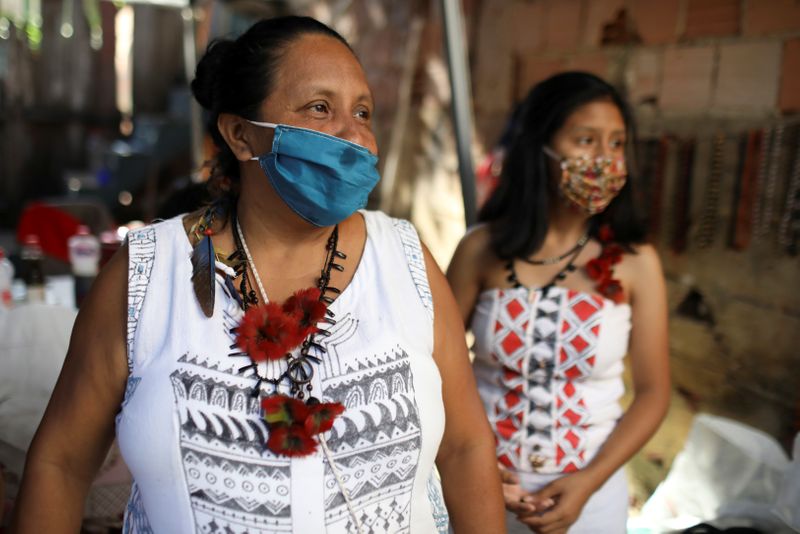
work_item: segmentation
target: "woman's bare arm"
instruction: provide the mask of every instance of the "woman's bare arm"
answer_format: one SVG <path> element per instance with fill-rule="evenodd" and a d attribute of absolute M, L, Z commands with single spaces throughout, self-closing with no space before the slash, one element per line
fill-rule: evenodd
<path fill-rule="evenodd" d="M 488 256 L 492 255 L 489 245 L 489 235 L 487 226 L 478 226 L 467 233 L 460 242 L 447 269 L 447 280 L 451 288 L 464 324 L 468 326 L 478 297 L 482 287 L 482 273 Z"/>
<path fill-rule="evenodd" d="M 504 510 L 500 479 L 494 453 L 494 439 L 479 398 L 467 351 L 462 317 L 445 278 L 426 248 L 425 252 L 426 266 L 434 301 L 434 357 L 442 378 L 442 388 L 446 417 L 444 434 L 437 458 L 437 465 L 441 474 L 445 500 L 455 533 L 490 534 L 505 532 Z"/>
<path fill-rule="evenodd" d="M 14 514 L 11 531 L 19 534 L 72 533 L 79 532 L 87 493 L 96 472 L 103 461 L 114 436 L 114 419 L 123 397 L 128 372 L 126 357 L 127 248 L 123 247 L 110 261 L 97 278 L 78 315 L 73 329 L 66 359 L 47 408 L 28 452 L 22 483 Z"/>

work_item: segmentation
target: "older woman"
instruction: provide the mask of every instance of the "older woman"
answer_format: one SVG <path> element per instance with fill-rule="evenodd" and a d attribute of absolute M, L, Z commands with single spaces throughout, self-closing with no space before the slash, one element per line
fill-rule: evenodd
<path fill-rule="evenodd" d="M 504 474 L 506 506 L 516 517 L 511 532 L 613 534 L 626 531 L 627 491 L 622 466 L 656 430 L 665 413 L 669 397 L 666 290 L 657 251 L 643 240 L 645 230 L 634 215 L 634 178 L 627 173 L 625 155 L 633 127 L 631 113 L 615 88 L 589 73 L 567 72 L 552 77 L 533 87 L 520 109 L 499 184 L 480 215 L 484 223 L 463 237 L 447 272 L 464 320 L 475 334 L 475 370 L 481 395 L 497 439 L 497 459 Z M 635 399 L 624 413 L 618 402 L 623 392 L 623 357 L 630 357 Z"/>
<path fill-rule="evenodd" d="M 375 168 L 377 149 L 370 122 L 374 102 L 360 64 L 345 41 L 331 29 L 309 18 L 290 17 L 261 21 L 236 40 L 213 42 L 198 66 L 193 92 L 210 117 L 210 132 L 220 150 L 213 184 L 221 196 L 209 209 L 148 227 L 129 235 L 128 245 L 99 277 L 78 318 L 62 374 L 30 452 L 16 518 L 17 532 L 77 532 L 87 487 L 115 432 L 135 480 L 125 520 L 125 532 L 297 532 L 447 532 L 448 516 L 456 532 L 502 532 L 502 498 L 493 456 L 493 437 L 483 415 L 468 361 L 458 309 L 444 278 L 408 223 L 374 212 L 359 211 L 379 177 Z"/>

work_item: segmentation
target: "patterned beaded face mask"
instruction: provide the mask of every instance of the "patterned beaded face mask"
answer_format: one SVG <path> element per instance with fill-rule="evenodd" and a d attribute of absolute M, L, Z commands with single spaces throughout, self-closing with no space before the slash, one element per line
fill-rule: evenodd
<path fill-rule="evenodd" d="M 617 195 L 626 182 L 627 174 L 624 158 L 620 157 L 615 158 L 604 156 L 593 158 L 586 155 L 571 157 L 562 157 L 546 145 L 543 150 L 549 157 L 559 162 L 562 171 L 559 183 L 559 189 L 566 198 L 590 214 L 595 214 L 604 210 Z"/>

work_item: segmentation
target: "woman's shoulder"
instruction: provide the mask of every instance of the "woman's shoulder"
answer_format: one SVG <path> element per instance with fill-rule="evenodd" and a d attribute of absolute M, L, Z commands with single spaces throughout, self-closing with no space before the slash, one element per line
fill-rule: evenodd
<path fill-rule="evenodd" d="M 642 287 L 646 287 L 656 279 L 663 277 L 662 269 L 659 254 L 655 246 L 649 243 L 643 243 L 639 244 L 631 245 L 631 253 L 624 254 L 619 268 L 631 282 L 632 287 L 638 286 Z"/>
<path fill-rule="evenodd" d="M 469 228 L 461 239 L 456 250 L 456 254 L 464 258 L 472 261 L 482 259 L 493 258 L 494 254 L 491 247 L 491 238 L 489 225 L 482 223 Z"/>
<path fill-rule="evenodd" d="M 658 252 L 655 246 L 650 243 L 643 243 L 630 245 L 631 253 L 624 256 L 626 260 L 637 267 L 647 269 L 651 269 L 655 267 L 660 267 L 660 260 Z"/>
<path fill-rule="evenodd" d="M 488 225 L 480 224 L 469 229 L 459 242 L 447 270 L 448 277 L 453 285 L 469 280 L 480 285 L 487 274 L 498 261 L 491 247 L 491 238 Z"/>

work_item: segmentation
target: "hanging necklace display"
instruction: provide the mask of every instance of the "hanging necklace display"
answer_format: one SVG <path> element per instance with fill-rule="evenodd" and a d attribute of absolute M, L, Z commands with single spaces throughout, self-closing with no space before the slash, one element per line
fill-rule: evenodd
<path fill-rule="evenodd" d="M 574 246 L 564 253 L 558 256 L 541 259 L 536 259 L 520 258 L 521 261 L 533 265 L 553 265 L 559 263 L 584 247 L 588 241 L 590 236 L 587 230 L 579 239 Z"/>
<path fill-rule="evenodd" d="M 749 131 L 740 143 L 740 170 L 739 183 L 736 193 L 736 203 L 734 207 L 734 222 L 732 226 L 731 247 L 737 250 L 743 250 L 749 246 L 751 238 L 758 191 L 758 184 L 763 143 L 767 142 L 764 138 L 764 131 L 759 129 Z"/>
<path fill-rule="evenodd" d="M 678 176 L 675 193 L 675 206 L 674 225 L 672 229 L 672 250 L 676 253 L 681 253 L 685 251 L 687 246 L 687 238 L 689 226 L 689 211 L 693 169 L 694 163 L 695 143 L 694 139 L 689 139 L 682 142 L 680 150 L 680 162 L 678 170 Z"/>
<path fill-rule="evenodd" d="M 797 138 L 792 169 L 787 190 L 785 207 L 781 219 L 779 234 L 779 244 L 782 250 L 791 255 L 796 255 L 798 252 L 798 246 L 800 239 L 800 130 L 797 134 Z"/>
<path fill-rule="evenodd" d="M 654 240 L 658 240 L 661 230 L 662 204 L 665 173 L 668 157 L 670 145 L 669 138 L 665 135 L 659 139 L 653 172 L 653 178 L 651 186 L 650 207 L 648 215 L 649 227 L 649 232 Z"/>
<path fill-rule="evenodd" d="M 757 230 L 757 236 L 762 239 L 767 237 L 773 224 L 774 212 L 776 200 L 778 177 L 782 157 L 784 125 L 779 123 L 774 129 L 774 135 L 772 139 L 767 176 L 767 180 L 764 186 L 763 202 L 761 208 L 761 212 L 759 220 L 760 224 Z"/>
<path fill-rule="evenodd" d="M 703 202 L 703 210 L 700 220 L 700 226 L 698 232 L 698 247 L 702 249 L 709 248 L 713 244 L 718 218 L 719 201 L 722 175 L 723 155 L 723 151 L 725 143 L 725 135 L 719 132 L 715 137 L 713 143 L 712 156 L 710 172 L 706 185 Z"/>
<path fill-rule="evenodd" d="M 771 150 L 774 137 L 774 128 L 770 127 L 763 130 L 762 141 L 759 154 L 757 180 L 755 196 L 755 200 L 753 204 L 752 227 L 751 236 L 759 237 L 759 233 L 761 226 L 761 218 L 763 209 L 768 170 L 769 166 L 769 155 Z"/>

